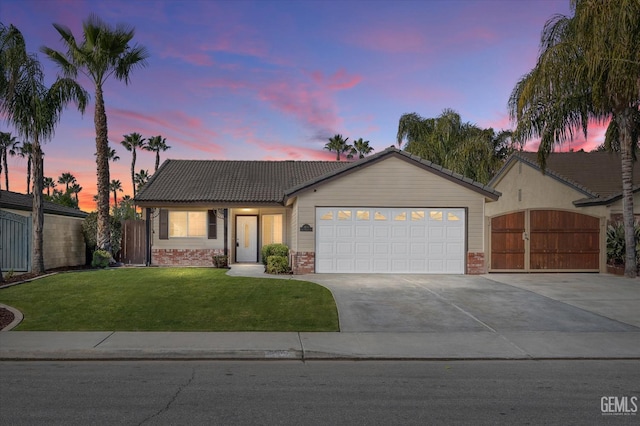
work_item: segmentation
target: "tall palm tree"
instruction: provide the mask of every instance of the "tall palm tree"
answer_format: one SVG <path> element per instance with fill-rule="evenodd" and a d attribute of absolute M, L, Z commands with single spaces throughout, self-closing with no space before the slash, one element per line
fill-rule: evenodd
<path fill-rule="evenodd" d="M 159 135 L 157 136 L 153 136 L 149 138 L 147 144 L 142 148 L 149 151 L 155 152 L 156 156 L 154 172 L 158 170 L 159 165 L 160 161 L 160 152 L 165 151 L 172 148 L 166 144 L 166 139 Z"/>
<path fill-rule="evenodd" d="M 110 180 L 108 158 L 109 152 L 107 118 L 104 101 L 103 86 L 110 76 L 129 84 L 131 71 L 137 68 L 146 66 L 146 60 L 149 55 L 145 46 L 130 45 L 136 31 L 131 27 L 120 24 L 114 28 L 92 14 L 83 23 L 83 40 L 79 44 L 69 28 L 59 24 L 54 24 L 67 50 L 65 54 L 43 46 L 41 50 L 58 65 L 65 76 L 76 79 L 79 72 L 85 75 L 93 85 L 95 90 L 95 105 L 94 120 L 96 135 L 96 152 L 98 201 L 97 238 L 98 248 L 111 252 L 110 224 L 109 219 Z"/>
<path fill-rule="evenodd" d="M 47 192 L 47 196 L 49 197 L 51 196 L 51 192 L 49 192 L 53 189 L 54 191 L 56 187 L 56 183 L 55 180 L 51 177 L 44 177 L 43 180 L 43 187 Z"/>
<path fill-rule="evenodd" d="M 17 154 L 19 156 L 27 159 L 27 194 L 30 194 L 31 186 L 31 175 L 32 157 L 33 157 L 32 153 L 33 145 L 25 140 L 19 148 Z"/>
<path fill-rule="evenodd" d="M 59 78 L 49 87 L 45 86 L 42 68 L 36 57 L 27 54 L 22 34 L 12 25 L 7 32 L 4 27 L 0 27 L 0 46 L 4 49 L 16 49 L 20 52 L 0 51 L 1 76 L 0 81 L 0 110 L 24 140 L 30 140 L 32 144 L 33 164 L 32 272 L 37 273 L 44 273 L 43 244 L 43 229 L 44 215 L 42 203 L 43 181 L 43 168 L 41 143 L 51 139 L 62 112 L 68 103 L 75 101 L 79 110 L 84 113 L 87 100 L 87 93 L 73 79 Z M 14 61 L 6 58 L 22 58 Z"/>
<path fill-rule="evenodd" d="M 397 139 L 400 147 L 405 140 L 404 150 L 458 173 L 480 182 L 487 183 L 502 164 L 511 142 L 510 133 L 503 131 L 496 134 L 493 129 L 482 129 L 475 125 L 467 122 L 463 122 L 459 114 L 452 109 L 445 109 L 440 116 L 433 118 L 423 118 L 415 113 L 401 115 L 399 123 Z"/>
<path fill-rule="evenodd" d="M 364 141 L 363 138 L 358 138 L 360 139 L 354 141 L 353 144 L 352 149 L 350 153 L 351 156 L 358 155 L 358 158 L 361 159 L 372 152 L 374 149 L 369 145 L 369 141 Z"/>
<path fill-rule="evenodd" d="M 121 180 L 111 180 L 110 185 L 110 190 L 113 194 L 114 202 L 114 206 L 116 209 L 118 205 L 117 200 L 117 192 L 123 192 L 122 185 L 120 181 Z"/>
<path fill-rule="evenodd" d="M 65 186 L 65 192 L 69 192 L 69 186 L 76 183 L 76 179 L 71 172 L 65 172 L 60 175 L 58 179 L 58 183 L 66 185 Z"/>
<path fill-rule="evenodd" d="M 9 175 L 7 159 L 8 155 L 14 156 L 18 153 L 17 148 L 19 143 L 14 136 L 11 135 L 11 133 L 0 132 L 0 158 L 2 165 L 0 168 L 0 173 L 4 166 L 5 176 L 6 190 L 9 190 Z"/>
<path fill-rule="evenodd" d="M 328 139 L 329 141 L 323 148 L 329 151 L 336 151 L 336 160 L 340 162 L 341 154 L 346 153 L 350 153 L 352 149 L 351 145 L 347 144 L 348 136 L 345 140 L 341 134 L 337 134 L 332 137 Z"/>
<path fill-rule="evenodd" d="M 571 0 L 572 16 L 556 15 L 546 22 L 542 32 L 539 56 L 535 67 L 518 82 L 512 92 L 509 101 L 510 116 L 517 124 L 514 137 L 523 141 L 539 137 L 538 161 L 544 168 L 546 158 L 555 145 L 570 141 L 576 132 L 587 134 L 589 120 L 610 124 L 606 134 L 608 146 L 619 144 L 621 163 L 622 198 L 626 248 L 625 257 L 625 276 L 637 276 L 635 246 L 633 203 L 633 173 L 634 151 L 637 146 L 640 127 L 640 2 L 632 0 L 600 1 L 590 0 Z"/>
<path fill-rule="evenodd" d="M 149 174 L 147 170 L 141 169 L 140 172 L 136 173 L 134 179 L 134 188 L 138 187 L 137 188 L 137 190 L 140 190 L 148 181 L 151 177 L 152 175 Z"/>
<path fill-rule="evenodd" d="M 78 183 L 74 182 L 68 190 L 70 194 L 74 194 L 75 196 L 76 203 L 78 206 L 79 209 L 79 192 L 81 192 L 83 188 Z"/>
<path fill-rule="evenodd" d="M 136 194 L 135 175 L 136 149 L 139 148 L 143 149 L 146 145 L 146 139 L 142 138 L 140 134 L 135 132 L 127 135 L 123 135 L 124 139 L 121 143 L 125 148 L 128 151 L 132 153 L 131 174 L 131 179 L 133 187 L 133 192 L 134 198 Z"/>

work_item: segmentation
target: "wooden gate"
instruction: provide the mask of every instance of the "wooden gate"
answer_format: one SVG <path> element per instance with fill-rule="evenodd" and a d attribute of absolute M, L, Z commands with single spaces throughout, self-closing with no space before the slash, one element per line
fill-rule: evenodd
<path fill-rule="evenodd" d="M 146 244 L 145 234 L 146 222 L 143 220 L 127 220 L 122 222 L 122 243 L 121 262 L 125 264 L 145 264 L 145 242 Z"/>
<path fill-rule="evenodd" d="M 600 260 L 600 218 L 574 212 L 555 210 L 526 210 L 495 217 L 491 219 L 491 271 L 540 271 L 544 270 L 598 271 Z"/>
<path fill-rule="evenodd" d="M 30 272 L 31 246 L 31 216 L 23 216 L 4 211 L 0 211 L 0 267 L 4 273 L 10 270 L 17 272 Z"/>

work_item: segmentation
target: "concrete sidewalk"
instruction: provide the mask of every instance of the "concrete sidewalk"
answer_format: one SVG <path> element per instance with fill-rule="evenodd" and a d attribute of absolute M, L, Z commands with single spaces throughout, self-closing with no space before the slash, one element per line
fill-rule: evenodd
<path fill-rule="evenodd" d="M 525 332 L 501 334 L 486 332 L 431 333 L 354 333 L 238 332 L 230 333 L 208 332 L 9 332 L 0 334 L 0 360 L 37 360 L 156 359 L 161 360 L 182 359 L 186 360 L 199 359 L 223 360 L 228 359 L 264 359 L 297 360 L 332 359 L 395 359 L 399 360 L 490 359 L 640 359 L 640 332 L 598 333 Z"/>

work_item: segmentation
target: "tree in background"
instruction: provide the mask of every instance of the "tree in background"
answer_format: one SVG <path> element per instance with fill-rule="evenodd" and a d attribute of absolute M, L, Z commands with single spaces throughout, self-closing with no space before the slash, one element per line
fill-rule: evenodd
<path fill-rule="evenodd" d="M 75 200 L 78 207 L 79 205 L 79 192 L 81 192 L 83 188 L 78 183 L 74 182 L 71 186 L 68 191 L 71 196 L 72 193 L 75 197 Z"/>
<path fill-rule="evenodd" d="M 74 175 L 72 173 L 68 172 L 63 172 L 59 177 L 57 182 L 60 184 L 64 184 L 65 186 L 65 192 L 69 192 L 69 188 L 72 184 L 76 183 L 76 179 Z"/>
<path fill-rule="evenodd" d="M 350 154 L 351 157 L 358 155 L 358 158 L 361 159 L 372 152 L 374 149 L 369 145 L 369 141 L 364 141 L 363 138 L 359 138 L 358 140 L 354 141 Z"/>
<path fill-rule="evenodd" d="M 555 15 L 546 22 L 542 32 L 539 56 L 535 67 L 518 82 L 512 92 L 509 101 L 510 118 L 518 124 L 513 136 L 522 142 L 539 137 L 538 160 L 543 170 L 548 156 L 555 145 L 571 140 L 576 132 L 581 132 L 586 136 L 590 119 L 602 124 L 609 121 L 605 144 L 610 147 L 618 147 L 621 156 L 623 219 L 625 234 L 625 276 L 637 277 L 634 226 L 633 199 L 633 172 L 634 152 L 637 147 L 640 130 L 640 2 L 636 0 L 597 1 L 593 0 L 571 0 L 572 16 Z"/>
<path fill-rule="evenodd" d="M 131 172 L 131 178 L 133 189 L 133 193 L 134 199 L 136 194 L 136 184 L 135 180 L 136 174 L 135 175 L 136 152 L 137 148 L 145 149 L 146 143 L 146 139 L 142 138 L 141 134 L 135 132 L 124 136 L 124 140 L 120 142 L 125 148 L 128 151 L 132 153 Z"/>
<path fill-rule="evenodd" d="M 404 150 L 460 174 L 482 183 L 487 183 L 502 165 L 506 158 L 515 148 L 509 131 L 502 131 L 496 134 L 493 129 L 483 129 L 468 122 L 463 122 L 460 116 L 455 110 L 445 109 L 440 116 L 433 118 L 424 118 L 416 113 L 404 114 L 399 121 L 397 140 L 399 148 L 405 141 Z"/>
<path fill-rule="evenodd" d="M 337 134 L 332 137 L 328 139 L 329 141 L 324 147 L 325 150 L 336 152 L 336 160 L 340 162 L 341 154 L 346 153 L 350 153 L 353 147 L 351 145 L 347 144 L 348 138 L 345 139 L 341 134 Z"/>
<path fill-rule="evenodd" d="M 24 141 L 17 151 L 17 155 L 23 158 L 27 158 L 27 184 L 26 186 L 27 190 L 27 194 L 30 194 L 31 188 L 31 176 L 32 160 L 33 156 L 32 154 L 33 146 L 31 143 Z"/>
<path fill-rule="evenodd" d="M 97 232 L 97 248 L 111 252 L 109 208 L 110 192 L 108 128 L 103 91 L 103 85 L 111 77 L 129 84 L 131 71 L 137 68 L 146 66 L 146 60 L 149 56 L 145 47 L 130 44 L 135 34 L 134 28 L 119 24 L 114 28 L 95 15 L 91 15 L 83 23 L 83 41 L 78 44 L 70 29 L 60 24 L 53 25 L 61 36 L 67 51 L 63 53 L 44 46 L 41 50 L 58 65 L 65 76 L 76 79 L 79 73 L 84 74 L 93 84 L 95 91 L 95 107 L 94 120 L 96 135 L 96 154 L 98 203 Z"/>
<path fill-rule="evenodd" d="M 144 149 L 156 153 L 155 167 L 154 171 L 155 173 L 158 169 L 160 161 L 160 152 L 165 151 L 172 148 L 166 144 L 166 139 L 159 135 L 157 136 L 153 136 L 148 139 L 148 143 L 142 148 Z"/>
<path fill-rule="evenodd" d="M 17 154 L 17 148 L 19 144 L 15 137 L 11 135 L 11 133 L 4 132 L 0 132 L 0 159 L 1 163 L 0 168 L 0 173 L 3 167 L 5 174 L 6 190 L 9 191 L 9 178 L 7 158 L 9 155 L 13 156 Z"/>
<path fill-rule="evenodd" d="M 43 187 L 47 192 L 47 196 L 51 197 L 51 190 L 55 190 L 56 186 L 56 183 L 54 179 L 50 177 L 44 177 L 43 182 Z"/>
<path fill-rule="evenodd" d="M 74 81 L 67 78 L 58 78 L 49 88 L 44 85 L 44 75 L 40 64 L 34 55 L 27 55 L 23 35 L 13 26 L 8 27 L 0 26 L 0 110 L 24 140 L 30 140 L 32 144 L 33 167 L 32 272 L 39 274 L 44 273 L 43 244 L 43 230 L 44 214 L 42 205 L 43 191 L 43 168 L 41 143 L 51 139 L 62 112 L 68 103 L 75 101 L 79 110 L 83 112 L 87 102 L 87 93 Z"/>
<path fill-rule="evenodd" d="M 114 208 L 117 208 L 118 205 L 117 200 L 117 192 L 123 192 L 122 185 L 120 181 L 121 180 L 111 180 L 110 186 L 110 190 L 113 194 L 114 202 Z"/>
<path fill-rule="evenodd" d="M 136 173 L 134 177 L 134 192 L 135 194 L 135 189 L 140 190 L 148 181 L 151 177 L 147 170 L 141 169 L 140 172 Z"/>

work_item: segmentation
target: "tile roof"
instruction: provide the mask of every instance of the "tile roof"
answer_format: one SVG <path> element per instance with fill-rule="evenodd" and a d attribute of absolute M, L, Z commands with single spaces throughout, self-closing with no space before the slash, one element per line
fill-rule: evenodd
<path fill-rule="evenodd" d="M 547 159 L 545 173 L 584 194 L 584 198 L 573 201 L 577 205 L 588 205 L 609 203 L 620 197 L 622 192 L 621 165 L 620 154 L 611 152 L 565 152 L 563 153 L 551 153 Z M 541 171 L 537 158 L 537 152 L 515 152 L 505 166 L 489 184 L 493 184 L 500 176 L 502 171 L 506 169 L 510 161 L 519 160 Z M 634 162 L 633 179 L 634 190 L 640 189 L 640 162 Z"/>
<path fill-rule="evenodd" d="M 343 167 L 349 163 L 333 161 L 237 161 L 215 160 L 166 160 L 146 185 L 136 196 L 137 203 L 164 202 L 198 203 L 203 202 L 238 203 L 282 203 L 286 189 Z"/>
<path fill-rule="evenodd" d="M 28 211 L 32 211 L 33 196 L 4 190 L 0 190 L 0 208 Z M 59 204 L 43 200 L 43 209 L 44 213 L 65 216 L 84 218 L 88 215 L 87 213 L 77 209 L 60 205 Z"/>
<path fill-rule="evenodd" d="M 448 179 L 468 187 L 496 200 L 500 193 L 489 187 L 457 174 L 432 163 L 391 147 L 385 150 L 358 161 L 348 162 L 326 161 L 238 161 L 216 160 L 166 160 L 143 189 L 136 195 L 136 202 L 142 205 L 150 205 L 154 203 L 257 203 L 282 204 L 286 198 L 298 192 L 327 180 L 369 164 L 389 155 L 398 155 Z"/>

